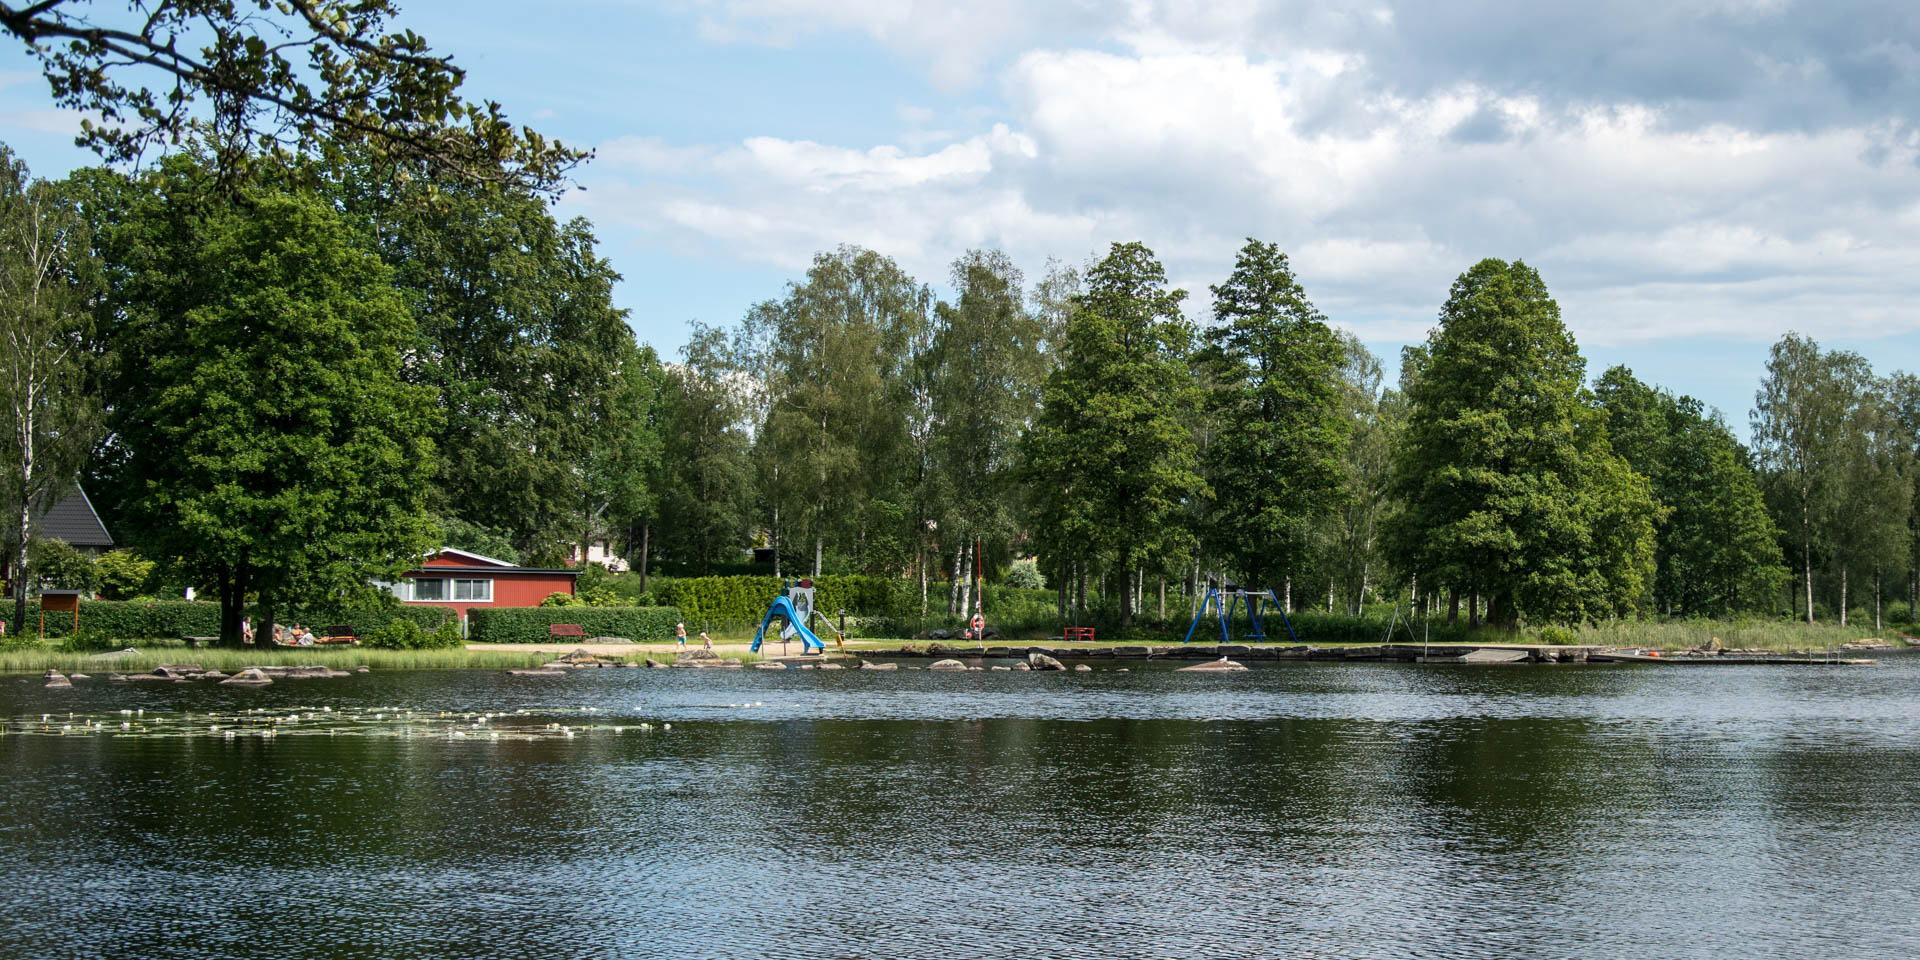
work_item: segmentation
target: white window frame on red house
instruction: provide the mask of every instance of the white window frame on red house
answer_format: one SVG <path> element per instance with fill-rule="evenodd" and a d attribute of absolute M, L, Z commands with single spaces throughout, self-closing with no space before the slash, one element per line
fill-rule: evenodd
<path fill-rule="evenodd" d="M 408 603 L 492 603 L 494 580 L 490 578 L 446 578 L 424 577 L 416 579 L 411 579 L 395 585 L 393 591 L 398 599 Z M 437 585 L 440 596 L 429 598 L 417 597 L 418 586 L 428 581 Z M 480 589 L 476 592 L 474 586 L 479 585 Z"/>

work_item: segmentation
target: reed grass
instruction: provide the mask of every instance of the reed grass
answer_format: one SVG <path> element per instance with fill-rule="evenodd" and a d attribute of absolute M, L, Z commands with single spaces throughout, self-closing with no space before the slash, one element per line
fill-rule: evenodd
<path fill-rule="evenodd" d="M 1828 650 L 1855 640 L 1877 637 L 1897 640 L 1898 629 L 1874 630 L 1871 623 L 1841 626 L 1836 623 L 1809 624 L 1782 620 L 1722 620 L 1718 621 L 1617 621 L 1580 627 L 1576 632 L 1576 643 L 1621 647 L 1637 647 L 1667 651 L 1688 649 L 1705 645 L 1716 638 L 1724 648 L 1780 651 L 1803 650 Z"/>
<path fill-rule="evenodd" d="M 39 672 L 51 669 L 66 673 L 79 671 L 91 674 L 148 672 L 163 663 L 189 663 L 230 673 L 251 666 L 325 665 L 341 671 L 365 664 L 375 670 L 404 670 L 482 668 L 522 668 L 551 660 L 556 654 L 519 651 L 473 651 L 464 649 L 394 650 L 359 648 L 302 650 L 213 648 L 191 649 L 175 646 L 147 646 L 121 657 L 104 659 L 93 653 L 69 653 L 45 645 L 0 649 L 0 673 Z"/>
<path fill-rule="evenodd" d="M 167 645 L 137 647 L 135 653 L 104 660 L 94 653 L 68 653 L 44 644 L 0 649 L 0 673 L 37 673 L 52 669 L 63 673 L 80 672 L 94 674 L 147 672 L 164 663 L 191 664 L 230 673 L 251 666 L 324 665 L 342 671 L 364 664 L 375 670 L 514 669 L 537 666 L 562 656 L 558 651 L 499 650 L 462 648 L 407 650 L 374 649 L 365 647 L 304 649 L 187 648 Z M 637 648 L 628 655 L 602 654 L 606 659 L 639 661 L 648 655 L 661 662 L 672 662 L 677 652 Z M 720 655 L 749 664 L 764 659 L 764 655 L 740 651 L 720 651 Z"/>

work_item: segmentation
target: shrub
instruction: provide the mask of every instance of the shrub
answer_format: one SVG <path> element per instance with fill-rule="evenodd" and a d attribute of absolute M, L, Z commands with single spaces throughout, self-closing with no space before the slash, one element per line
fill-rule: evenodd
<path fill-rule="evenodd" d="M 90 653 L 118 649 L 121 645 L 121 639 L 107 633 L 83 627 L 80 633 L 68 637 L 58 645 L 59 652 L 68 653 Z"/>
<path fill-rule="evenodd" d="M 605 607 L 574 606 L 522 608 L 489 607 L 473 608 L 469 614 L 469 640 L 480 643 L 540 643 L 552 640 L 549 628 L 556 624 L 579 624 L 588 636 L 612 636 L 641 641 L 671 639 L 676 623 L 682 621 L 681 611 L 671 607 Z"/>
<path fill-rule="evenodd" d="M 1541 628 L 1539 636 L 1542 643 L 1553 645 L 1573 645 L 1576 641 L 1576 635 L 1574 631 L 1567 627 L 1556 625 L 1549 625 Z"/>
<path fill-rule="evenodd" d="M 416 623 L 407 619 L 395 619 L 361 638 L 362 644 L 379 649 L 430 649 L 459 647 L 463 642 L 457 624 L 450 620 L 442 623 L 432 631 L 424 630 Z"/>
<path fill-rule="evenodd" d="M 95 563 L 101 594 L 108 600 L 128 600 L 151 593 L 155 587 L 155 562 L 143 559 L 133 550 L 114 550 L 101 555 Z"/>
<path fill-rule="evenodd" d="M 32 576 L 48 588 L 92 592 L 98 585 L 96 565 L 92 557 L 62 540 L 51 538 L 31 541 L 29 565 Z"/>
<path fill-rule="evenodd" d="M 1046 581 L 1039 571 L 1036 560 L 1028 558 L 1014 560 L 1004 578 L 1004 583 L 1007 587 L 1034 590 L 1042 590 L 1046 588 Z"/>
<path fill-rule="evenodd" d="M 540 607 L 566 607 L 575 605 L 584 602 L 570 594 L 556 591 L 546 596 L 540 603 Z"/>

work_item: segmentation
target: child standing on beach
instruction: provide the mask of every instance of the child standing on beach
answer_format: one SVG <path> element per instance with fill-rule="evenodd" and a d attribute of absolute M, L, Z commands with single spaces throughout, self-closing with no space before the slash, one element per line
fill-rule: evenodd
<path fill-rule="evenodd" d="M 687 639 L 685 627 L 683 622 L 676 624 L 676 642 L 678 646 L 684 647 Z"/>

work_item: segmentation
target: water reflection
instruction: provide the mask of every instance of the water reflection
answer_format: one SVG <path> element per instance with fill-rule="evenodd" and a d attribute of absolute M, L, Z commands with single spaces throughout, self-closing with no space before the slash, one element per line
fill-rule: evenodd
<path fill-rule="evenodd" d="M 1459 956 L 1915 955 L 1920 843 L 1913 658 L 1867 670 L 1572 668 L 1462 669 L 1284 664 L 1221 677 L 1142 670 L 1074 675 L 596 671 L 554 681 L 478 673 L 387 674 L 241 690 L 175 685 L 42 691 L 32 678 L 0 677 L 0 863 L 0 956 L 281 957 L 1030 957 Z"/>

